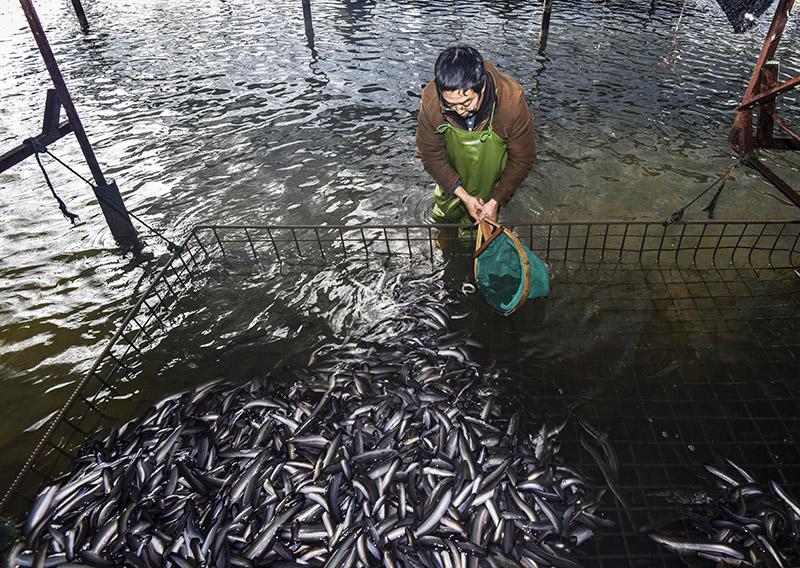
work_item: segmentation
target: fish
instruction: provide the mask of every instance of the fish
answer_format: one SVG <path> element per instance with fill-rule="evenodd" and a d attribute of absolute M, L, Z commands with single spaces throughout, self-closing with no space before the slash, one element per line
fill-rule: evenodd
<path fill-rule="evenodd" d="M 758 482 L 751 474 L 728 458 L 728 465 L 736 472 L 732 475 L 717 465 L 706 464 L 703 469 L 709 476 L 709 484 L 715 486 L 718 493 L 699 503 L 693 503 L 693 510 L 685 515 L 695 529 L 688 532 L 682 530 L 678 537 L 661 532 L 648 535 L 658 544 L 685 556 L 693 555 L 721 566 L 747 567 L 766 566 L 782 567 L 800 565 L 800 539 L 797 528 L 800 517 L 800 507 L 777 481 L 771 480 L 765 485 Z M 743 482 L 736 481 L 736 475 L 742 478 Z"/>
<path fill-rule="evenodd" d="M 728 545 L 722 544 L 703 542 L 698 542 L 683 540 L 678 540 L 656 535 L 650 535 L 651 538 L 658 543 L 680 553 L 700 553 L 713 554 L 741 560 L 745 558 L 744 553 Z"/>
<path fill-rule="evenodd" d="M 607 487 L 590 483 L 577 469 L 562 465 L 557 439 L 565 425 L 536 427 L 534 436 L 483 388 L 483 372 L 468 348 L 479 344 L 452 325 L 451 309 L 459 300 L 435 288 L 408 299 L 401 299 L 387 317 L 362 330 L 352 330 L 344 342 L 316 349 L 310 363 L 240 384 L 220 379 L 158 401 L 138 418 L 89 443 L 78 453 L 70 472 L 40 492 L 26 520 L 25 542 L 14 554 L 18 565 L 86 563 L 98 566 L 255 566 L 442 566 L 576 566 L 569 556 L 609 523 L 595 512 Z M 606 457 L 611 450 L 607 438 L 593 440 Z"/>

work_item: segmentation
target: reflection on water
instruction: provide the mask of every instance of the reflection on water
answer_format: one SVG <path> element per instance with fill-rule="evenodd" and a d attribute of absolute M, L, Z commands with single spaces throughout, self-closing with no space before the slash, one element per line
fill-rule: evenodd
<path fill-rule="evenodd" d="M 437 51 L 456 41 L 469 42 L 522 83 L 536 116 L 539 162 L 505 214 L 507 219 L 665 218 L 718 176 L 732 161 L 724 138 L 769 23 L 764 20 L 749 34 L 733 35 L 713 0 L 684 3 L 677 0 L 640 5 L 616 1 L 585 0 L 554 5 L 546 53 L 537 54 L 539 3 L 312 0 L 310 25 L 300 2 L 184 1 L 100 1 L 85 5 L 92 32 L 83 35 L 68 3 L 41 0 L 36 5 L 106 175 L 116 179 L 129 207 L 176 240 L 198 222 L 307 223 L 426 222 L 431 183 L 413 153 L 420 88 L 429 80 Z M 5 392 L 0 408 L 6 426 L 0 432 L 0 453 L 21 456 L 42 431 L 34 428 L 62 402 L 118 324 L 133 290 L 150 276 L 118 254 L 87 189 L 55 165 L 49 168 L 59 193 L 84 222 L 74 228 L 61 218 L 33 161 L 0 175 L 0 295 L 0 377 Z M 48 79 L 18 6 L 8 1 L 0 6 L 0 85 L 4 96 L 0 111 L 0 144 L 6 149 L 39 130 Z M 271 304 L 252 303 L 271 318 L 291 304 L 293 317 L 269 331 L 300 342 L 292 348 L 300 353 L 334 328 L 347 327 L 347 313 L 332 314 L 323 325 L 306 321 L 318 303 L 353 307 L 340 293 L 359 294 L 358 286 L 340 289 L 316 279 L 313 292 L 295 289 Z M 718 205 L 719 218 L 788 217 L 796 215 L 758 175 L 739 170 Z M 797 25 L 792 21 L 779 54 L 785 76 L 798 74 Z M 207 341 L 236 336 L 229 351 L 265 338 L 258 332 L 244 338 L 210 323 Z M 83 171 L 78 146 L 70 137 L 51 146 L 54 153 Z M 527 310 L 533 320 L 516 319 L 516 338 L 529 338 L 544 307 Z M 180 369 L 198 357 L 189 341 L 176 350 L 170 364 Z M 791 157 L 770 156 L 790 182 L 800 185 Z M 565 342 L 542 348 L 541 357 L 564 357 L 575 346 Z M 214 322 L 214 293 L 197 298 Z M 190 373 L 215 374 L 214 365 L 202 359 Z M 782 101 L 788 115 L 797 110 L 796 93 Z M 0 485 L 6 484 L 13 468 L 1 467 Z M 150 240 L 159 262 L 164 251 L 154 238 Z M 686 217 L 701 218 L 701 204 Z M 245 365 L 234 357 L 227 366 Z"/>

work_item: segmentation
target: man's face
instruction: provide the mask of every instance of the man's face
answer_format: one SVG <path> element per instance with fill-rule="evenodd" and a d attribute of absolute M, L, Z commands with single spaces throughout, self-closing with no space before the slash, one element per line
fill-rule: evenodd
<path fill-rule="evenodd" d="M 463 118 L 467 118 L 475 114 L 480 107 L 485 89 L 485 87 L 478 93 L 471 89 L 466 90 L 448 91 L 443 91 L 441 95 L 444 104 L 443 106 L 444 110 L 454 112 Z"/>

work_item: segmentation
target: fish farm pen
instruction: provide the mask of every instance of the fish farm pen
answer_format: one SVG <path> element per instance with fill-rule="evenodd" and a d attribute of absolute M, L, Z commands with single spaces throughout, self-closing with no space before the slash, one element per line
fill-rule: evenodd
<path fill-rule="evenodd" d="M 694 566 L 647 536 L 651 533 L 680 534 L 713 498 L 707 465 L 730 472 L 729 459 L 764 485 L 773 479 L 795 497 L 800 489 L 800 221 L 681 222 L 673 224 L 616 221 L 509 225 L 522 242 L 546 260 L 552 271 L 552 290 L 548 299 L 531 301 L 509 319 L 492 313 L 478 293 L 470 295 L 472 257 L 442 225 L 305 226 L 197 226 L 138 297 L 116 333 L 52 422 L 0 505 L 0 513 L 24 519 L 42 488 L 59 480 L 89 442 L 108 435 L 112 427 L 141 416 L 154 403 L 221 375 L 237 383 L 281 369 L 314 365 L 320 343 L 346 340 L 354 317 L 380 318 L 383 291 L 411 289 L 421 274 L 434 274 L 456 295 L 463 318 L 455 320 L 475 341 L 474 357 L 498 406 L 520 415 L 520 424 L 535 436 L 540 424 L 561 425 L 570 416 L 579 416 L 599 431 L 617 454 L 619 499 L 606 490 L 595 513 L 607 520 L 569 559 L 583 567 Z M 568 419 L 558 441 L 562 461 L 585 475 L 588 484 L 606 488 L 603 470 L 582 447 L 580 424 Z M 313 311 L 347 293 L 361 296 L 360 314 L 329 312 L 323 318 Z M 223 363 L 210 366 L 196 352 L 204 349 Z"/>

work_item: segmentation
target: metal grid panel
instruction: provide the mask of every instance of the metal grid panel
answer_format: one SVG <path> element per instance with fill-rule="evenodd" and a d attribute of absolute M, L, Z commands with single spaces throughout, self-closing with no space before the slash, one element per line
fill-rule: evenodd
<path fill-rule="evenodd" d="M 556 422 L 576 403 L 582 415 L 608 433 L 619 458 L 622 489 L 630 504 L 634 525 L 609 497 L 609 511 L 619 526 L 597 540 L 583 566 L 686 566 L 674 554 L 658 549 L 638 528 L 657 525 L 682 509 L 667 499 L 708 490 L 701 467 L 705 463 L 724 466 L 727 457 L 745 468 L 762 482 L 775 479 L 796 495 L 800 493 L 800 321 L 800 279 L 793 269 L 756 270 L 752 267 L 729 269 L 695 267 L 663 270 L 621 272 L 609 267 L 585 267 L 569 272 L 558 282 L 559 318 L 572 324 L 579 341 L 600 343 L 603 347 L 562 362 L 520 363 L 506 397 L 521 407 L 537 409 L 536 420 L 544 416 Z M 602 483 L 598 469 L 575 442 L 577 434 L 563 436 L 565 462 L 578 465 Z M 602 321 L 620 324 L 598 336 L 580 329 L 587 304 L 593 305 Z M 500 324 L 493 329 L 493 341 L 504 343 L 503 335 L 515 333 Z M 513 361 L 514 354 L 492 353 L 490 358 L 504 362 Z M 598 299 L 598 284 L 609 293 Z"/>
<path fill-rule="evenodd" d="M 106 431 L 116 421 L 106 407 L 111 399 L 118 383 L 128 381 L 138 365 L 141 354 L 155 345 L 169 327 L 166 320 L 186 286 L 208 258 L 186 246 L 172 256 L 167 264 L 155 277 L 129 311 L 119 328 L 90 369 L 71 394 L 65 404 L 50 422 L 41 440 L 36 446 L 1 503 L 0 511 L 8 507 L 22 512 L 29 507 L 39 487 L 52 481 L 63 472 L 75 455 L 75 451 L 98 433 Z"/>
<path fill-rule="evenodd" d="M 595 309 L 619 325 L 605 334 L 587 333 L 586 341 L 601 341 L 604 347 L 587 357 L 557 363 L 527 361 L 525 373 L 537 375 L 536 394 L 517 393 L 538 407 L 537 419 L 563 416 L 566 406 L 582 399 L 587 389 L 603 386 L 583 412 L 609 431 L 620 456 L 624 488 L 639 524 L 671 508 L 654 494 L 667 489 L 697 487 L 697 479 L 686 473 L 687 450 L 698 456 L 738 455 L 740 463 L 765 480 L 773 475 L 790 487 L 800 476 L 796 432 L 800 431 L 800 388 L 793 380 L 800 356 L 797 274 L 800 222 L 683 223 L 667 226 L 652 223 L 594 222 L 514 225 L 520 239 L 552 264 L 562 305 L 559 318 L 580 324 L 586 302 L 597 302 L 596 285 L 604 286 L 605 294 Z M 238 263 L 283 264 L 309 271 L 334 259 L 362 260 L 389 255 L 403 255 L 437 264 L 459 242 L 454 226 L 408 225 L 344 227 L 296 226 L 197 226 L 132 308 L 120 328 L 53 422 L 5 497 L 1 509 L 24 512 L 38 488 L 66 469 L 76 449 L 114 422 L 114 386 L 133 380 L 144 353 L 153 348 L 170 328 L 180 324 L 180 297 L 192 280 L 215 264 L 234 271 Z M 619 510 L 611 510 L 622 530 L 599 540 L 586 566 L 640 566 L 664 557 L 659 565 L 672 566 L 674 556 L 660 552 L 629 525 Z M 592 469 L 587 457 L 565 442 L 565 459 Z M 630 362 L 624 346 L 635 340 L 640 360 Z M 723 335 L 745 338 L 737 342 L 715 341 Z"/>
<path fill-rule="evenodd" d="M 637 263 L 646 267 L 684 266 L 777 268 L 797 266 L 797 245 L 800 238 L 800 222 L 772 222 L 754 221 L 664 224 L 645 222 L 596 221 L 582 223 L 508 224 L 526 245 L 550 262 L 611 263 Z M 407 255 L 432 260 L 442 252 L 458 245 L 457 225 L 269 226 L 228 226 L 200 225 L 195 228 L 189 242 L 195 242 L 208 254 L 248 254 L 258 261 L 282 262 L 307 261 L 324 263 L 332 256 L 362 259 L 374 255 Z"/>

